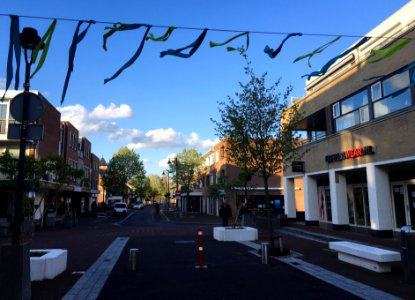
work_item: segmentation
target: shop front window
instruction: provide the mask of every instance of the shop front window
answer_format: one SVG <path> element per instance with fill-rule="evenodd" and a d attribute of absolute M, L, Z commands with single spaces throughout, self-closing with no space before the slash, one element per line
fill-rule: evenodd
<path fill-rule="evenodd" d="M 349 215 L 349 224 L 353 225 L 366 226 L 370 226 L 370 216 L 368 198 L 368 194 L 367 187 L 355 186 L 350 191 L 347 196 L 348 197 Z"/>

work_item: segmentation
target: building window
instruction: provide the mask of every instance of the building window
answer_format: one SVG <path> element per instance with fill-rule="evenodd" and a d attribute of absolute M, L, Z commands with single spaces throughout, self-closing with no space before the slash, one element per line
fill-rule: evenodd
<path fill-rule="evenodd" d="M 373 104 L 374 118 L 380 117 L 399 110 L 408 107 L 412 105 L 412 102 L 410 90 L 408 87 L 410 83 L 409 71 L 407 69 L 406 71 L 396 74 L 386 79 L 381 82 L 379 82 L 379 86 L 382 87 L 383 97 L 378 98 Z"/>
<path fill-rule="evenodd" d="M 340 131 L 359 124 L 369 121 L 368 97 L 368 93 L 366 89 L 349 97 L 338 102 L 333 105 L 333 116 L 335 119 L 336 131 Z"/>
<path fill-rule="evenodd" d="M 372 101 L 374 101 L 380 99 L 382 97 L 382 93 L 381 84 L 379 81 L 371 86 L 371 97 Z"/>
<path fill-rule="evenodd" d="M 6 121 L 7 108 L 7 104 L 3 103 L 5 104 L 0 104 L 0 134 L 5 134 L 6 132 L 6 127 L 7 119 Z"/>

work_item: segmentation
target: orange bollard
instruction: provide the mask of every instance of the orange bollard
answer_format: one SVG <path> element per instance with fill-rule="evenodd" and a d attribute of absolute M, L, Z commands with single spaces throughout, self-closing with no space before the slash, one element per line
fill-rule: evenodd
<path fill-rule="evenodd" d="M 197 240 L 198 248 L 198 265 L 194 267 L 196 268 L 199 269 L 207 268 L 207 267 L 204 263 L 203 244 L 203 231 L 202 227 L 199 226 L 198 229 L 198 236 Z"/>

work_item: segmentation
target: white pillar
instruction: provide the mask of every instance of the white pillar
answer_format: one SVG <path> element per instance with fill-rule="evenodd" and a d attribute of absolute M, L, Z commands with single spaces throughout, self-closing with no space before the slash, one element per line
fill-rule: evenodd
<path fill-rule="evenodd" d="M 296 218 L 296 204 L 295 193 L 294 178 L 284 178 L 284 199 L 285 205 L 284 209 L 285 213 L 289 219 L 292 218 Z"/>
<path fill-rule="evenodd" d="M 332 223 L 334 226 L 339 225 L 349 225 L 349 214 L 348 210 L 347 189 L 346 178 L 344 175 L 333 170 L 329 170 L 330 192 L 331 203 L 332 217 Z"/>
<path fill-rule="evenodd" d="M 373 165 L 374 164 L 369 164 L 366 169 L 367 175 L 367 181 L 369 202 L 369 206 L 371 226 L 371 230 L 393 230 L 393 223 L 392 204 L 390 186 L 388 172 L 380 168 Z"/>
<path fill-rule="evenodd" d="M 315 178 L 306 175 L 304 178 L 304 198 L 305 218 L 306 222 L 319 222 L 318 199 L 317 182 Z"/>

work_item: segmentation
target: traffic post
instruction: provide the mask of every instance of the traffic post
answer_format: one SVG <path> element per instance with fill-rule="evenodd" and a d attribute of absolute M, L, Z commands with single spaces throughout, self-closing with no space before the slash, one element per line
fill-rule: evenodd
<path fill-rule="evenodd" d="M 207 268 L 207 267 L 204 263 L 203 243 L 203 229 L 200 225 L 198 228 L 197 247 L 198 245 L 198 265 L 194 267 L 197 269 L 200 269 Z"/>

